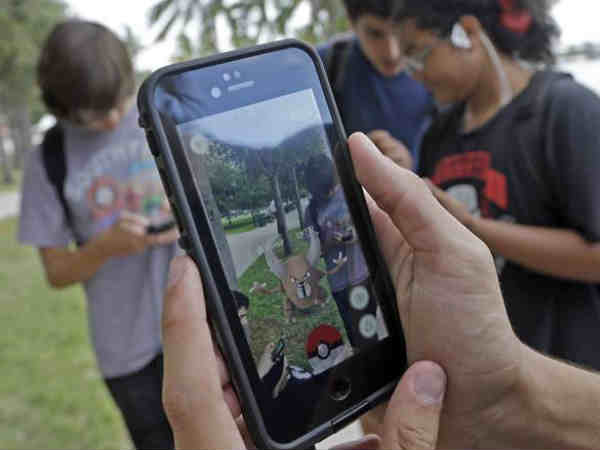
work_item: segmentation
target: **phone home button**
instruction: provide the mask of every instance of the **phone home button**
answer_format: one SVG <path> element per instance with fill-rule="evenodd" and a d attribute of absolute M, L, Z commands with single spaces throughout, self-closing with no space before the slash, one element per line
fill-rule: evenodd
<path fill-rule="evenodd" d="M 345 377 L 341 377 L 333 380 L 329 388 L 329 394 L 331 398 L 335 401 L 340 402 L 348 398 L 351 392 L 351 384 L 349 380 Z"/>

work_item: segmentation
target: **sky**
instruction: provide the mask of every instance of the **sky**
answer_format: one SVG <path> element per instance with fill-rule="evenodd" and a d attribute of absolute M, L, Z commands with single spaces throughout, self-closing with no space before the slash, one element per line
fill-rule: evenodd
<path fill-rule="evenodd" d="M 106 25 L 122 35 L 125 24 L 130 26 L 139 37 L 144 45 L 150 46 L 153 42 L 157 33 L 156 29 L 151 30 L 148 25 L 147 14 L 150 7 L 157 0 L 66 0 L 72 12 L 82 18 L 96 20 Z M 562 43 L 568 45 L 585 41 L 595 41 L 600 42 L 600 26 L 598 26 L 598 17 L 600 17 L 600 3 L 596 0 L 561 0 L 554 10 L 555 17 L 562 29 Z M 154 45 L 140 54 L 137 62 L 139 67 L 143 69 L 154 70 L 169 63 L 171 57 L 175 52 L 175 45 L 174 36 L 169 36 L 166 42 Z M 228 34 L 226 24 L 221 22 L 217 24 L 219 32 L 219 39 L 225 49 L 229 48 L 228 41 Z M 295 22 L 300 26 L 309 19 L 308 12 L 305 8 L 296 15 Z"/>
<path fill-rule="evenodd" d="M 222 113 L 208 116 L 188 123 L 179 127 L 182 133 L 189 132 L 193 134 L 201 130 L 203 135 L 210 136 L 216 140 L 253 148 L 274 147 L 298 132 L 321 123 L 321 118 L 312 89 L 308 89 Z M 231 139 L 231 123 L 239 124 L 239 129 L 243 131 L 243 135 L 237 135 Z"/>

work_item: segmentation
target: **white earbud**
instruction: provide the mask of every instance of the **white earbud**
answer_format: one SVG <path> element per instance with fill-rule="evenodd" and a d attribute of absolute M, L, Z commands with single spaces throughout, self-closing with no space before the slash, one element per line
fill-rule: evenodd
<path fill-rule="evenodd" d="M 456 48 L 465 49 L 469 49 L 472 47 L 472 43 L 464 28 L 460 23 L 456 23 L 453 27 L 451 33 L 450 40 Z"/>

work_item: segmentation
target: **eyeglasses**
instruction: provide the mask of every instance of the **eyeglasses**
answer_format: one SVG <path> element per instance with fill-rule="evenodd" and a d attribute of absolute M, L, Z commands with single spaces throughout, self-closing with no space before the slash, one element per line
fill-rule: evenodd
<path fill-rule="evenodd" d="M 422 73 L 425 69 L 427 60 L 430 55 L 434 49 L 433 45 L 426 47 L 426 48 L 420 52 L 414 55 L 404 57 L 405 64 L 406 70 L 409 76 L 413 76 L 417 73 Z"/>
<path fill-rule="evenodd" d="M 413 55 L 404 57 L 406 71 L 409 76 L 413 76 L 417 73 L 421 73 L 424 72 L 427 64 L 427 61 L 433 51 L 448 39 L 439 38 L 436 42 L 427 46 L 423 50 Z"/>

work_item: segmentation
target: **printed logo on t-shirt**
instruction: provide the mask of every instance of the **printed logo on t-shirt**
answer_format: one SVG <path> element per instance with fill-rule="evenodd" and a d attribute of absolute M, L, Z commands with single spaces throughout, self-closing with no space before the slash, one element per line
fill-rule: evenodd
<path fill-rule="evenodd" d="M 151 219 L 160 220 L 170 215 L 169 208 L 154 162 L 143 140 L 134 139 L 126 144 L 118 147 L 108 148 L 96 152 L 83 168 L 68 176 L 65 188 L 66 196 L 70 204 L 74 206 L 75 215 L 80 218 L 89 220 L 92 229 L 86 230 L 93 235 L 109 227 L 116 222 L 122 210 L 145 216 Z"/>
<path fill-rule="evenodd" d="M 477 217 L 491 218 L 507 222 L 515 222 L 514 218 L 508 213 L 509 203 L 508 196 L 507 179 L 504 174 L 494 169 L 491 164 L 491 153 L 484 151 L 476 151 L 445 157 L 437 165 L 434 173 L 431 178 L 434 184 L 445 189 L 448 194 L 465 205 L 471 214 Z M 496 266 L 499 275 L 504 269 L 506 262 L 502 256 L 495 256 Z"/>

